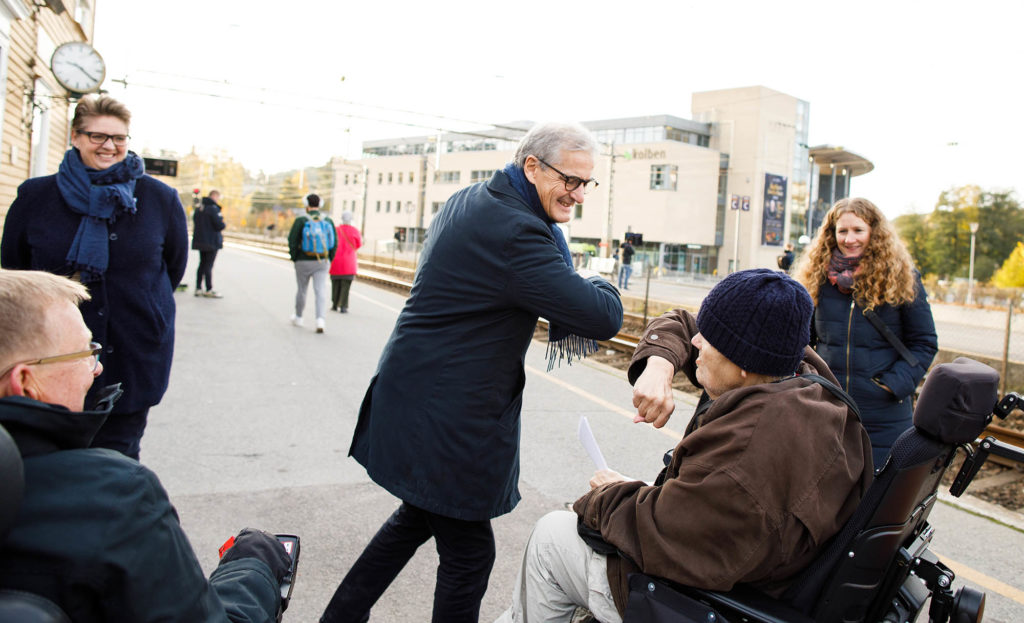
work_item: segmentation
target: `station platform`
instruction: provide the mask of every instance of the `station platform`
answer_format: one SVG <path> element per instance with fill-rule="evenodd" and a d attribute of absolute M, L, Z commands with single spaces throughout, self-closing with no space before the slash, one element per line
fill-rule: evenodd
<path fill-rule="evenodd" d="M 355 558 L 399 501 L 369 480 L 363 468 L 347 456 L 358 409 L 382 348 L 404 303 L 404 295 L 355 281 L 348 314 L 328 313 L 325 334 L 314 333 L 313 296 L 309 293 L 303 329 L 290 325 L 296 284 L 290 261 L 228 247 L 217 256 L 213 283 L 224 299 L 194 297 L 191 290 L 177 292 L 177 338 L 170 387 L 162 403 L 152 410 L 141 453 L 142 462 L 158 473 L 207 574 L 216 566 L 218 546 L 245 526 L 301 535 L 301 562 L 287 621 L 315 622 Z M 594 467 L 575 437 L 579 416 L 587 417 L 612 469 L 648 480 L 660 471 L 662 453 L 678 441 L 695 406 L 692 396 L 677 394 L 677 410 L 665 430 L 632 424 L 631 390 L 623 372 L 591 361 L 545 372 L 544 345 L 536 342 L 528 354 L 522 425 L 520 504 L 514 511 L 493 521 L 498 555 L 479 619 L 492 622 L 509 604 L 522 553 L 535 521 L 550 510 L 563 509 L 585 491 Z M 987 621 L 1024 621 L 1024 591 L 1019 552 L 1024 551 L 1024 523 L 1011 516 L 1000 521 L 940 503 L 931 516 L 937 532 L 934 548 L 966 582 L 988 593 Z M 437 556 L 430 541 L 425 544 L 373 610 L 371 620 L 388 622 L 429 621 Z M 185 282 L 193 284 L 197 255 L 193 252 Z"/>

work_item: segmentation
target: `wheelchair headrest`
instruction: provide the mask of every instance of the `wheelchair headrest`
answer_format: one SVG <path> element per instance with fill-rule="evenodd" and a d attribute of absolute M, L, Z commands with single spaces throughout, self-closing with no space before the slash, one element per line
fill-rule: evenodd
<path fill-rule="evenodd" d="M 24 487 L 24 476 L 22 458 L 18 447 L 13 439 L 4 427 L 0 425 L 0 472 L 3 476 L 0 480 L 0 540 L 4 537 L 13 525 L 22 499 Z"/>
<path fill-rule="evenodd" d="M 945 443 L 958 444 L 973 442 L 989 423 L 998 398 L 999 375 L 993 368 L 961 356 L 951 363 L 937 365 L 929 372 L 915 409 L 913 419 L 915 427 Z"/>

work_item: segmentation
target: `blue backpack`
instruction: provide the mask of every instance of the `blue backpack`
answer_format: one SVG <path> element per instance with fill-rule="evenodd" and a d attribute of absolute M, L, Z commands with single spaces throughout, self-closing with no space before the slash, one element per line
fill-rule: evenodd
<path fill-rule="evenodd" d="M 308 217 L 302 231 L 301 249 L 307 255 L 319 258 L 328 256 L 330 250 L 336 246 L 336 237 L 334 229 L 327 220 L 321 220 L 319 216 Z"/>

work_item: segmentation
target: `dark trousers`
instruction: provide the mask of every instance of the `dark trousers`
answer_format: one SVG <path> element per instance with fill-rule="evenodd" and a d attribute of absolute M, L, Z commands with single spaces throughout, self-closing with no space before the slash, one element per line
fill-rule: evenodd
<path fill-rule="evenodd" d="M 490 521 L 464 521 L 437 515 L 403 502 L 381 527 L 342 581 L 320 619 L 320 623 L 367 622 L 371 608 L 423 543 L 433 536 L 439 556 L 433 605 L 432 623 L 477 623 L 480 607 L 495 558 L 495 543 Z"/>
<path fill-rule="evenodd" d="M 147 421 L 149 408 L 130 413 L 111 413 L 97 433 L 89 447 L 95 447 L 112 449 L 138 461 L 140 452 L 140 444 Z"/>
<path fill-rule="evenodd" d="M 196 284 L 196 290 L 200 290 L 205 277 L 206 289 L 208 291 L 213 290 L 212 281 L 212 271 L 216 255 L 218 250 L 204 251 L 199 251 L 200 262 L 197 269 Z"/>
<path fill-rule="evenodd" d="M 354 276 L 350 275 L 331 275 L 332 291 L 332 310 L 340 309 L 347 310 L 349 302 L 349 293 Z"/>

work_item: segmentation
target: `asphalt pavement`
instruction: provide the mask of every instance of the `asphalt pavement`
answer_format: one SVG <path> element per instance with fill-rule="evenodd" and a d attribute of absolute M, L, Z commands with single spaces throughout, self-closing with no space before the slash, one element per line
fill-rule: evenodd
<path fill-rule="evenodd" d="M 224 299 L 196 298 L 191 291 L 178 293 L 177 342 L 170 387 L 162 404 L 152 410 L 142 446 L 142 461 L 161 477 L 205 571 L 213 571 L 219 545 L 246 525 L 302 537 L 301 559 L 292 604 L 284 621 L 316 621 L 343 576 L 384 519 L 398 506 L 399 501 L 370 481 L 361 466 L 346 456 L 358 408 L 380 353 L 404 301 L 405 296 L 355 281 L 348 315 L 329 312 L 325 334 L 314 334 L 311 291 L 302 329 L 289 324 L 296 286 L 290 261 L 226 248 L 217 258 L 213 283 Z M 584 491 L 594 468 L 575 437 L 579 416 L 587 416 L 612 468 L 646 480 L 658 474 L 662 452 L 676 444 L 692 410 L 693 398 L 678 393 L 676 414 L 665 430 L 631 424 L 630 388 L 622 372 L 590 361 L 544 373 L 543 344 L 535 343 L 529 351 L 523 415 L 520 490 L 524 499 L 513 512 L 494 521 L 498 555 L 482 607 L 481 621 L 492 621 L 507 607 L 524 546 L 535 521 L 549 510 L 562 509 Z M 989 592 L 988 621 L 1024 621 L 1024 586 L 1019 559 L 1024 543 L 1024 516 L 1013 512 L 993 522 L 983 509 L 971 513 L 940 503 L 932 515 L 937 529 L 935 548 L 958 567 L 960 576 Z M 429 621 L 437 556 L 430 541 L 418 553 L 373 610 L 372 621 Z M 193 284 L 197 257 L 192 257 L 186 282 Z"/>

